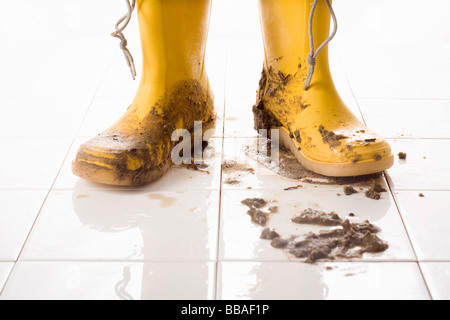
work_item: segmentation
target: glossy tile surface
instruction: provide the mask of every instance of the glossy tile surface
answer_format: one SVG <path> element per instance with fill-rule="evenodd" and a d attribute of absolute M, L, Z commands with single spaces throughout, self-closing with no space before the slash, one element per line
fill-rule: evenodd
<path fill-rule="evenodd" d="M 114 262 L 22 262 L 16 264 L 7 285 L 4 289 L 1 299 L 48 300 L 165 300 L 203 300 L 212 299 L 214 291 L 213 285 L 214 267 L 213 263 L 194 263 L 190 262 L 178 263 L 144 263 L 130 262 L 126 263 Z"/>
<path fill-rule="evenodd" d="M 419 260 L 428 261 L 450 261 L 450 252 L 449 248 L 450 240 L 449 228 L 450 222 L 450 192 L 439 192 L 433 191 L 423 192 L 421 197 L 418 192 L 410 191 L 404 191 L 397 193 L 397 196 L 401 212 Z"/>
<path fill-rule="evenodd" d="M 212 191 L 171 192 L 167 191 L 153 192 L 133 191 L 52 191 L 30 235 L 21 257 L 24 260 L 123 260 L 162 261 L 209 261 L 215 259 L 217 247 L 218 209 L 219 197 L 218 192 Z M 66 205 L 71 201 L 71 206 Z"/>
<path fill-rule="evenodd" d="M 433 298 L 439 300 L 450 300 L 450 288 L 448 285 L 450 277 L 450 263 L 446 262 L 425 262 L 420 264 L 422 270 Z"/>
<path fill-rule="evenodd" d="M 295 166 L 286 171 L 264 154 L 264 141 L 254 129 L 252 106 L 255 102 L 264 56 L 257 1 L 213 0 L 205 65 L 214 94 L 217 117 L 216 130 L 209 142 L 201 167 L 174 166 L 159 180 L 145 187 L 130 189 L 100 185 L 80 179 L 72 174 L 71 165 L 80 145 L 109 127 L 124 113 L 134 97 L 141 78 L 142 56 L 136 13 L 124 33 L 139 73 L 133 82 L 117 39 L 110 37 L 117 19 L 127 11 L 122 1 L 90 0 L 0 1 L 0 21 L 4 30 L 0 50 L 0 299 L 109 299 L 113 300 L 168 299 L 448 299 L 450 283 L 449 253 L 450 131 L 450 96 L 448 75 L 450 70 L 449 3 L 441 0 L 395 0 L 347 0 L 333 2 L 339 25 L 338 35 L 329 45 L 331 74 L 342 99 L 357 118 L 388 139 L 396 158 L 394 167 L 374 179 L 336 183 L 322 177 L 300 176 Z M 304 263 L 260 238 L 263 227 L 254 223 L 241 201 L 248 198 L 262 198 L 278 209 L 269 215 L 267 226 L 286 236 L 329 230 L 329 227 L 294 225 L 289 219 L 306 208 L 338 213 L 340 218 L 355 222 L 369 221 L 381 229 L 379 236 L 390 246 L 385 252 L 365 255 L 351 261 L 321 261 L 316 264 Z M 386 189 L 379 200 L 368 199 L 363 195 L 375 180 Z M 359 193 L 346 197 L 342 187 L 352 184 Z M 408 154 L 405 161 L 396 157 L 400 151 Z"/>
<path fill-rule="evenodd" d="M 450 140 L 446 139 L 398 139 L 394 140 L 389 140 L 394 155 L 398 155 L 399 152 L 407 153 L 407 157 L 404 161 L 396 157 L 395 165 L 387 172 L 392 186 L 395 190 L 416 190 L 420 192 L 427 190 L 450 190 L 450 163 L 447 159 L 450 146 Z"/>
<path fill-rule="evenodd" d="M 240 191 L 224 191 L 222 201 L 220 258 L 225 261 L 233 260 L 258 261 L 301 261 L 279 249 L 272 248 L 269 241 L 259 238 L 264 227 L 252 222 L 250 217 L 247 213 L 249 208 L 240 202 L 246 199 L 261 198 L 269 202 L 265 211 L 271 206 L 276 207 L 278 212 L 270 214 L 266 226 L 277 231 L 283 239 L 294 235 L 299 236 L 305 235 L 311 232 L 316 233 L 333 229 L 328 227 L 295 224 L 290 220 L 297 214 L 309 208 L 326 212 L 336 212 L 342 220 L 348 220 L 353 223 L 360 223 L 368 220 L 383 231 L 377 235 L 389 244 L 389 249 L 383 253 L 375 254 L 365 254 L 361 260 L 415 261 L 415 256 L 404 228 L 393 199 L 387 194 L 379 201 L 366 198 L 362 193 L 349 196 L 338 196 L 329 191 L 304 190 L 281 191 L 268 189 L 270 190 Z"/>
<path fill-rule="evenodd" d="M 23 246 L 43 204 L 48 192 L 39 190 L 29 191 L 31 190 L 21 192 L 0 190 L 0 261 L 16 261 Z"/>
<path fill-rule="evenodd" d="M 13 263 L 0 262 L 0 293 L 3 288 L 4 284 L 5 284 L 8 277 L 13 266 Z M 0 298 L 1 300 L 1 296 Z"/>
<path fill-rule="evenodd" d="M 1 178 L 0 183 L 0 189 L 49 189 L 56 178 L 61 165 L 70 147 L 71 139 L 67 138 L 54 138 L 15 137 L 11 138 L 0 138 L 0 148 L 2 151 L 0 154 L 0 174 Z"/>
<path fill-rule="evenodd" d="M 429 299 L 428 293 L 418 267 L 416 263 L 338 263 L 314 265 L 295 263 L 258 262 L 224 262 L 220 264 L 219 275 L 219 299 L 256 300 L 321 300 L 325 299 L 334 300 L 354 300 Z"/>

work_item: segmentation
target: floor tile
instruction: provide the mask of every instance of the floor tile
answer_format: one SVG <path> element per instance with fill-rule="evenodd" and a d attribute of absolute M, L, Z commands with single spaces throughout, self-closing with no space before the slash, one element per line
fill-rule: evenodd
<path fill-rule="evenodd" d="M 259 134 L 254 128 L 254 118 L 252 108 L 256 101 L 256 93 L 254 96 L 229 98 L 226 101 L 224 137 L 235 137 L 239 138 L 246 137 L 255 137 Z"/>
<path fill-rule="evenodd" d="M 450 300 L 450 288 L 448 284 L 450 283 L 450 263 L 446 263 L 442 262 L 440 263 L 427 263 L 423 262 L 425 263 L 420 263 L 421 269 L 432 297 L 436 300 Z"/>
<path fill-rule="evenodd" d="M 0 248 L 0 261 L 15 261 L 18 257 L 20 252 L 43 203 L 48 191 L 30 191 L 24 190 L 8 191 L 0 190 L 0 243 L 2 244 Z"/>
<path fill-rule="evenodd" d="M 446 100 L 418 100 L 384 99 L 358 99 L 359 104 L 367 124 L 370 128 L 386 138 L 450 138 L 450 130 L 448 124 L 448 120 L 450 116 L 450 101 Z"/>
<path fill-rule="evenodd" d="M 73 137 L 76 135 L 80 125 L 90 105 L 92 99 L 89 97 L 82 98 L 74 97 L 69 98 L 59 97 L 17 97 L 13 98 L 0 98 L 0 103 L 2 106 L 2 116 L 0 119 L 0 137 Z"/>
<path fill-rule="evenodd" d="M 182 192 L 190 190 L 220 190 L 221 168 L 222 138 L 214 138 L 209 140 L 208 147 L 204 150 L 202 164 L 203 169 L 195 170 L 189 166 L 181 165 L 173 165 L 164 176 L 156 181 L 143 187 L 139 187 L 140 190 L 153 191 L 163 190 L 164 191 L 177 191 Z M 80 137 L 75 140 L 66 159 L 59 175 L 55 182 L 54 189 L 59 190 L 69 189 L 84 190 L 131 190 L 127 187 L 109 186 L 95 183 L 79 178 L 72 173 L 72 161 L 76 158 L 76 153 L 81 145 L 90 139 L 89 137 Z"/>
<path fill-rule="evenodd" d="M 214 263 L 190 263 L 184 262 L 176 263 L 98 262 L 21 262 L 16 265 L 0 299 L 11 300 L 116 300 L 203 300 L 212 299 L 214 294 L 214 285 L 213 276 L 215 269 Z"/>
<path fill-rule="evenodd" d="M 1 262 L 0 265 L 0 292 L 1 293 L 4 286 L 8 277 L 13 266 L 13 263 L 9 263 Z M 1 298 L 1 294 L 0 294 L 0 298 Z"/>
<path fill-rule="evenodd" d="M 46 189 L 50 188 L 57 175 L 58 172 L 70 147 L 71 138 L 40 138 L 28 137 L 26 138 L 0 138 L 0 149 L 5 151 L 0 154 L 0 162 L 2 165 L 0 168 L 0 189 Z"/>
<path fill-rule="evenodd" d="M 55 191 L 51 193 L 31 233 L 21 256 L 21 260 L 106 260 L 173 261 L 210 261 L 216 259 L 219 204 L 219 193 L 215 191 L 201 191 L 173 192 L 163 191 L 149 192 L 144 190 L 122 191 Z"/>
<path fill-rule="evenodd" d="M 219 266 L 218 299 L 226 300 L 323 300 L 408 300 L 413 299 L 426 300 L 430 298 L 418 267 L 416 263 L 336 263 L 312 265 L 299 263 L 252 262 L 222 262 Z"/>
<path fill-rule="evenodd" d="M 401 191 L 396 194 L 400 210 L 413 245 L 419 259 L 429 261 L 450 261 L 450 251 L 448 247 L 450 243 L 450 236 L 448 232 L 448 227 L 450 224 L 450 218 L 449 214 L 450 208 L 450 192 L 441 192 L 431 191 L 423 192 L 424 197 L 420 197 L 418 191 Z"/>
<path fill-rule="evenodd" d="M 436 139 L 399 139 L 388 141 L 392 148 L 392 152 L 396 158 L 394 166 L 388 170 L 388 175 L 392 187 L 397 190 L 416 190 L 420 191 L 429 190 L 450 190 L 450 164 L 447 160 L 450 146 L 450 140 Z M 401 161 L 397 156 L 399 152 L 403 152 L 407 154 L 407 159 Z"/>
<path fill-rule="evenodd" d="M 311 232 L 317 233 L 323 230 L 330 230 L 330 228 L 311 225 L 301 225 L 290 222 L 293 217 L 304 210 L 309 208 L 326 212 L 336 212 L 342 220 L 348 219 L 352 222 L 361 222 L 368 220 L 382 231 L 377 235 L 389 244 L 389 249 L 382 253 L 376 254 L 365 254 L 361 259 L 368 261 L 416 261 L 415 256 L 392 197 L 388 193 L 380 200 L 367 199 L 362 193 L 349 196 L 337 196 L 335 192 L 324 190 L 317 190 L 303 189 L 288 191 L 269 189 L 263 190 L 229 190 L 223 191 L 222 201 L 220 241 L 220 259 L 228 261 L 232 260 L 259 261 L 302 261 L 282 250 L 273 248 L 269 241 L 259 238 L 264 227 L 252 222 L 247 212 L 249 208 L 240 202 L 246 199 L 261 198 L 268 202 L 265 211 L 271 206 L 278 206 L 278 212 L 269 214 L 269 218 L 266 226 L 275 230 L 283 237 L 288 238 L 292 235 L 305 235 Z M 350 217 L 352 212 L 355 217 Z"/>

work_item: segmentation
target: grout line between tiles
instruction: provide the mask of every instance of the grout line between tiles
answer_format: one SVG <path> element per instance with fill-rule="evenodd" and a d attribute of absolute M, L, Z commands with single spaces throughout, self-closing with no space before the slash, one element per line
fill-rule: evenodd
<path fill-rule="evenodd" d="M 214 285 L 213 300 L 217 300 L 218 290 L 218 281 L 220 249 L 221 220 L 222 207 L 223 175 L 222 165 L 224 154 L 224 148 L 225 138 L 224 134 L 225 130 L 225 123 L 227 104 L 227 94 L 226 96 L 227 88 L 228 60 L 229 40 L 226 40 L 225 56 L 224 59 L 225 67 L 223 87 L 224 92 L 223 99 L 223 112 L 222 116 L 223 120 L 222 131 L 222 138 L 220 161 L 220 180 L 219 184 L 220 188 L 219 193 L 219 202 L 218 206 L 219 210 L 218 215 L 217 243 L 216 252 L 215 264 L 214 277 Z"/>
<path fill-rule="evenodd" d="M 409 241 L 415 257 L 416 258 L 416 262 L 425 285 L 428 293 L 430 297 L 432 300 L 432 296 L 431 291 L 427 282 L 425 276 L 421 267 L 419 261 L 416 250 L 412 241 L 408 230 L 404 220 L 397 196 L 397 195 L 394 191 L 393 186 L 391 183 L 391 179 L 390 179 L 388 174 L 384 173 L 385 178 L 387 182 L 387 184 L 391 192 L 394 202 L 403 225 Z"/>
<path fill-rule="evenodd" d="M 154 260 L 132 259 L 55 259 L 32 259 L 28 260 L 20 260 L 15 263 L 95 263 L 175 263 L 213 263 L 217 265 L 220 263 L 271 263 L 294 264 L 307 265 L 314 266 L 326 264 L 334 264 L 336 263 L 341 264 L 364 263 L 413 263 L 415 264 L 419 262 L 409 259 L 396 260 L 382 259 L 371 259 L 338 260 L 320 261 L 313 264 L 307 263 L 303 261 L 289 260 L 249 260 L 235 259 L 217 260 L 213 259 L 209 260 Z M 420 263 L 450 263 L 450 261 L 420 261 Z M 0 261 L 0 263 L 13 263 L 10 261 Z"/>

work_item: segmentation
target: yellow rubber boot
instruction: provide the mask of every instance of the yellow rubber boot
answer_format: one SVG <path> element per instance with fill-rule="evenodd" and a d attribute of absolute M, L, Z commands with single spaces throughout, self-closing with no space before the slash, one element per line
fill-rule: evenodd
<path fill-rule="evenodd" d="M 135 99 L 122 118 L 104 132 L 81 146 L 72 166 L 74 174 L 92 181 L 111 185 L 134 186 L 144 185 L 161 177 L 172 164 L 171 153 L 175 145 L 171 138 L 174 131 L 178 129 L 185 129 L 193 133 L 194 121 L 202 121 L 204 132 L 214 126 L 215 118 L 212 93 L 204 66 L 206 44 L 211 6 L 211 0 L 137 0 L 137 8 L 143 55 L 143 68 L 141 80 Z"/>
<path fill-rule="evenodd" d="M 265 60 L 257 103 L 253 109 L 255 116 L 255 129 L 280 129 L 280 143 L 292 151 L 303 166 L 314 172 L 328 176 L 356 176 L 380 172 L 392 166 L 394 159 L 390 147 L 384 139 L 367 128 L 354 116 L 341 99 L 334 85 L 330 72 L 327 46 L 322 50 L 316 59 L 315 71 L 309 86 L 305 87 L 309 66 L 307 59 L 311 50 L 309 40 L 309 22 L 312 0 L 259 0 L 260 14 L 265 51 Z M 330 12 L 325 1 L 319 1 L 314 13 L 313 28 L 314 47 L 318 48 L 330 35 Z"/>

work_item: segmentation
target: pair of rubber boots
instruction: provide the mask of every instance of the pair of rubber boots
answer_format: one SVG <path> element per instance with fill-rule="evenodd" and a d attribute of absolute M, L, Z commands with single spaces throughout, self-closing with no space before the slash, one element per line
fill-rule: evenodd
<path fill-rule="evenodd" d="M 137 0 L 137 8 L 143 55 L 143 70 L 137 95 L 125 114 L 109 129 L 81 146 L 73 163 L 73 172 L 80 177 L 96 182 L 110 185 L 137 186 L 147 184 L 161 177 L 173 163 L 172 155 L 177 142 L 172 139 L 173 133 L 180 129 L 193 134 L 195 125 L 200 124 L 203 132 L 214 127 L 216 116 L 214 110 L 213 96 L 205 68 L 205 53 L 211 7 L 211 0 Z M 394 157 L 386 141 L 363 125 L 344 104 L 335 88 L 330 72 L 327 46 L 317 58 L 314 75 L 309 86 L 304 88 L 309 66 L 307 60 L 310 53 L 309 20 L 312 6 L 310 0 L 258 0 L 265 51 L 265 61 L 256 104 L 253 108 L 255 119 L 255 129 L 279 129 L 280 143 L 291 150 L 303 166 L 314 172 L 328 176 L 356 176 L 380 172 L 392 166 Z M 330 23 L 330 12 L 325 1 L 319 1 L 314 13 L 312 33 L 316 48 L 329 37 Z"/>

